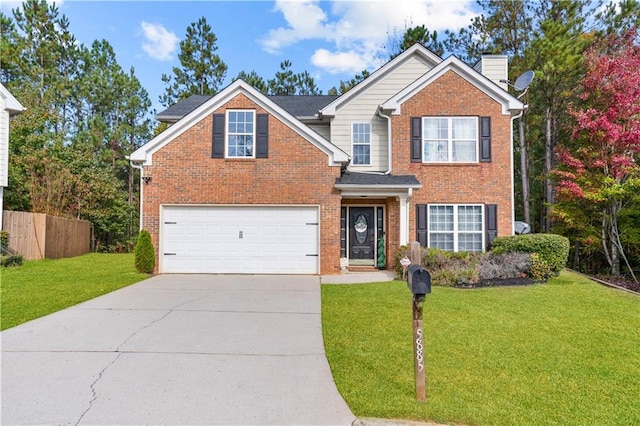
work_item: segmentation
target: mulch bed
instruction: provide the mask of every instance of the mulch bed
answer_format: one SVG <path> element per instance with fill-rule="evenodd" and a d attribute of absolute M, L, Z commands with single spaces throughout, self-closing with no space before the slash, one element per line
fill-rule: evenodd
<path fill-rule="evenodd" d="M 532 278 L 506 278 L 502 279 L 498 278 L 482 280 L 476 283 L 458 284 L 457 283 L 454 287 L 458 288 L 469 289 L 487 287 L 510 286 L 520 286 L 538 284 L 546 282 L 544 281 L 536 280 Z"/>
<path fill-rule="evenodd" d="M 597 281 L 601 281 L 618 287 L 621 287 L 633 292 L 640 293 L 640 284 L 633 281 L 624 277 L 615 277 L 609 276 L 599 275 L 595 277 Z"/>

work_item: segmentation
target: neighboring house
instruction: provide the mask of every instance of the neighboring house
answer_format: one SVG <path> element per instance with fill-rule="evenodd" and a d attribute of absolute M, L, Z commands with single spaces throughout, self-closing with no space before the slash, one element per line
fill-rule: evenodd
<path fill-rule="evenodd" d="M 384 252 L 387 267 L 392 267 L 397 247 L 418 239 L 422 245 L 456 251 L 483 251 L 496 235 L 513 235 L 513 186 L 512 121 L 525 107 L 498 82 L 508 76 L 505 56 L 485 56 L 474 70 L 453 56 L 443 60 L 420 45 L 414 45 L 342 96 L 266 96 L 239 79 L 213 97 L 194 96 L 157 115 L 159 120 L 172 123 L 169 128 L 130 155 L 131 162 L 142 169 L 141 226 L 150 231 L 157 253 L 157 273 L 282 273 L 333 274 L 348 266 L 376 266 L 378 258 Z"/>
<path fill-rule="evenodd" d="M 0 82 L 0 229 L 2 229 L 3 223 L 3 196 L 4 188 L 8 186 L 9 148 L 9 127 L 10 117 L 26 110 Z"/>

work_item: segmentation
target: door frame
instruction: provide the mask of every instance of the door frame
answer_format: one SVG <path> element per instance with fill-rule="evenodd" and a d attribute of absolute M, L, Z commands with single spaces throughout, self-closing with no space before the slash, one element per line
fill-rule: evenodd
<path fill-rule="evenodd" d="M 379 220 L 378 216 L 379 208 L 382 208 L 382 231 L 385 236 L 387 232 L 386 207 L 384 204 L 366 204 L 349 204 L 340 206 L 346 208 L 345 239 L 345 251 L 347 266 L 371 266 L 375 267 L 377 262 L 377 251 L 379 235 L 380 230 L 378 226 Z M 357 262 L 353 264 L 350 258 L 350 207 L 359 208 L 373 208 L 375 240 L 374 245 L 374 258 L 372 264 L 365 264 Z M 387 242 L 385 238 L 385 253 L 386 255 Z"/>

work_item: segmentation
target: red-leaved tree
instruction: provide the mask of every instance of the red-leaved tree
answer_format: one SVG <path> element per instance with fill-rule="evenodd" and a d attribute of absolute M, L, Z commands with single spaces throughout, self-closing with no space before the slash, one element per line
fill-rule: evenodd
<path fill-rule="evenodd" d="M 558 198 L 561 202 L 556 209 L 556 216 L 567 222 L 586 212 L 599 223 L 599 243 L 610 266 L 612 275 L 620 275 L 621 260 L 625 262 L 633 279 L 637 281 L 626 257 L 619 228 L 619 217 L 621 212 L 640 190 L 640 46 L 638 30 L 632 30 L 623 35 L 606 38 L 589 49 L 585 55 L 586 74 L 582 81 L 581 105 L 572 111 L 576 123 L 571 142 L 557 149 L 557 157 L 560 167 L 556 174 Z"/>

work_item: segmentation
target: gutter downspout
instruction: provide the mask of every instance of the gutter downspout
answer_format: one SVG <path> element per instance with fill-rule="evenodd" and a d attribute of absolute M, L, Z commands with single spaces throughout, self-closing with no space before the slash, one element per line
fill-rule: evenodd
<path fill-rule="evenodd" d="M 513 133 L 513 129 L 514 121 L 522 117 L 525 110 L 527 109 L 528 105 L 524 105 L 524 107 L 519 114 L 511 117 L 510 140 L 510 154 L 511 176 L 511 189 L 512 217 L 512 231 L 511 235 L 515 235 L 515 189 L 514 184 L 515 180 L 514 159 L 514 150 Z"/>
<path fill-rule="evenodd" d="M 129 156 L 126 157 L 130 162 L 131 167 L 140 170 L 140 200 L 139 205 L 140 203 L 139 210 L 139 231 L 143 230 L 143 187 L 144 187 L 143 183 L 144 169 L 142 165 L 135 162 L 129 159 Z"/>
<path fill-rule="evenodd" d="M 392 138 L 391 133 L 392 129 L 391 124 L 391 117 L 382 113 L 382 109 L 383 108 L 379 107 L 377 113 L 378 116 L 387 120 L 387 124 L 388 146 L 388 169 L 382 174 L 387 175 L 391 174 L 392 170 Z"/>

